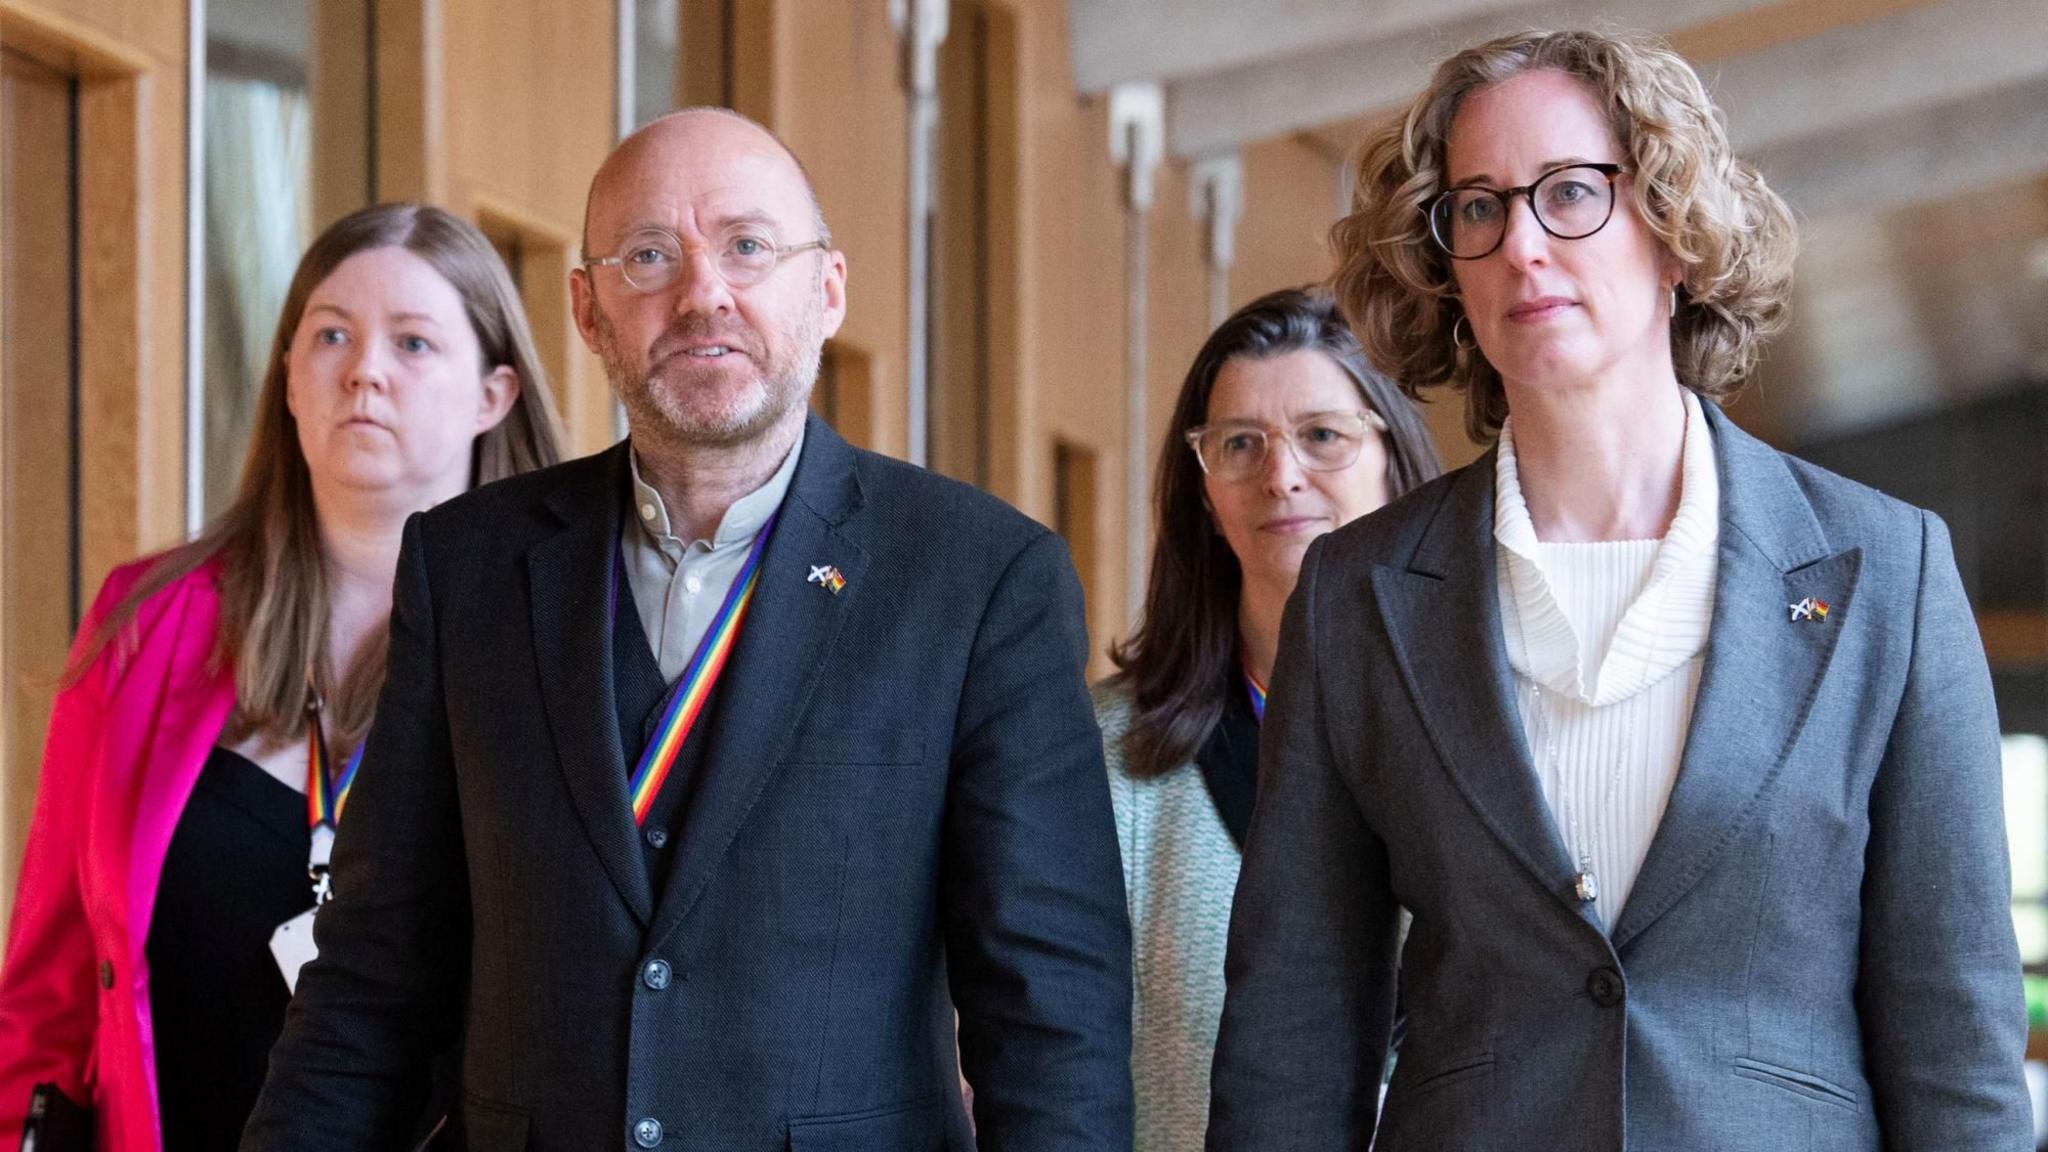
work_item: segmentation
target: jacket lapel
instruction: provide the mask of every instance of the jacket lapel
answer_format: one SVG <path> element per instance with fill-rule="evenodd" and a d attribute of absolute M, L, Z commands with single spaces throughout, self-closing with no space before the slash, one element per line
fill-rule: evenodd
<path fill-rule="evenodd" d="M 782 760 L 824 670 L 846 616 L 861 596 L 871 594 L 863 578 L 869 559 L 853 516 L 862 503 L 853 450 L 815 415 L 809 419 L 801 456 L 780 516 L 762 557 L 759 583 L 724 673 L 700 780 L 684 815 L 680 840 L 651 932 L 650 947 L 658 947 L 687 915 Z M 813 566 L 835 566 L 846 582 L 837 593 L 807 579 Z"/>
<path fill-rule="evenodd" d="M 1496 556 L 1493 537 L 1495 454 L 1490 452 L 1458 475 L 1406 567 L 1376 566 L 1371 578 L 1402 677 L 1447 774 L 1482 822 L 1540 883 L 1578 916 L 1587 915 L 1569 895 L 1571 865 L 1536 776 L 1520 723 L 1495 586 Z"/>
<path fill-rule="evenodd" d="M 1715 601 L 1702 678 L 1672 795 L 1611 939 L 1617 951 L 1677 902 L 1698 881 L 1755 811 L 1798 738 L 1851 607 L 1860 570 L 1861 549 L 1831 553 L 1816 516 L 1781 456 L 1732 425 L 1714 404 L 1705 404 L 1719 468 L 1722 508 Z M 1827 619 L 1794 621 L 1791 607 L 1809 596 L 1829 603 Z"/>
<path fill-rule="evenodd" d="M 560 767 L 591 844 L 618 892 L 643 926 L 652 919 L 653 899 L 627 796 L 627 770 L 616 724 L 611 646 L 613 575 L 629 448 L 623 443 L 610 450 L 585 475 L 587 482 L 559 487 L 547 502 L 564 527 L 528 551 L 532 622 L 543 700 Z"/>

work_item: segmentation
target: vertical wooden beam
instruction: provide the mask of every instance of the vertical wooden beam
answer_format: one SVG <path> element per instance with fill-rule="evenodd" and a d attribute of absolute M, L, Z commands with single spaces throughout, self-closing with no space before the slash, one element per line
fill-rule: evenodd
<path fill-rule="evenodd" d="M 778 21 L 784 4 L 778 0 L 735 0 L 726 11 L 731 50 L 726 59 L 729 71 L 725 78 L 725 88 L 730 97 L 730 107 L 770 127 L 778 127 L 782 101 L 778 100 L 778 79 L 781 67 Z"/>
<path fill-rule="evenodd" d="M 144 487 L 166 473 L 179 474 L 183 469 L 154 467 L 149 447 L 162 439 L 146 436 L 142 355 L 149 342 L 144 319 L 144 289 L 149 275 L 148 246 L 141 175 L 147 164 L 140 122 L 143 109 L 142 80 L 130 76 L 82 84 L 79 96 L 79 210 L 78 255 L 80 341 L 78 358 L 80 483 L 80 577 L 84 588 L 95 588 L 110 569 L 144 547 Z"/>
<path fill-rule="evenodd" d="M 733 102 L 732 88 L 735 11 L 735 0 L 667 0 L 678 5 L 678 50 L 676 54 L 677 81 L 674 89 L 681 107 L 731 106 Z"/>
<path fill-rule="evenodd" d="M 375 143 L 377 200 L 410 200 L 446 206 L 449 199 L 446 165 L 441 0 L 375 0 Z"/>
<path fill-rule="evenodd" d="M 312 125 L 311 190 L 315 234 L 378 195 L 373 179 L 370 143 L 372 139 L 371 43 L 373 19 L 370 5 L 352 2 L 318 2 L 311 4 L 307 68 Z"/>
<path fill-rule="evenodd" d="M 1029 416 L 1026 391 L 1028 349 L 1024 338 L 1026 301 L 1022 255 L 1024 249 L 1023 83 L 1018 14 L 1006 5 L 989 4 L 983 18 L 984 99 L 984 256 L 986 328 L 982 358 L 985 373 L 987 469 L 982 482 L 999 497 L 1030 512 L 1030 494 L 1037 491 L 1028 447 L 1036 442 L 1036 426 Z"/>

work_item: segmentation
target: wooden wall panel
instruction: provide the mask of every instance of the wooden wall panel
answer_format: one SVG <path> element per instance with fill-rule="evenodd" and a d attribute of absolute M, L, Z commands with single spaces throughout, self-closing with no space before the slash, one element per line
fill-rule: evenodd
<path fill-rule="evenodd" d="M 81 599 L 89 598 L 111 566 L 176 541 L 183 532 L 184 242 L 184 6 L 135 0 L 68 0 L 44 3 L 0 0 L 0 43 L 78 78 L 79 472 L 79 579 Z M 0 827 L 17 827 L 39 771 L 40 731 L 16 732 L 3 767 L 8 785 L 0 797 Z M 40 592 L 34 612 L 59 624 L 40 644 L 47 668 L 61 667 L 71 607 L 67 590 Z M 0 854 L 0 890 L 12 894 L 19 843 Z M 32 686 L 45 702 L 54 678 Z M 27 572 L 0 571 L 10 584 Z"/>
<path fill-rule="evenodd" d="M 899 83 L 897 38 L 889 23 L 885 3 L 874 0 L 819 5 L 800 0 L 778 2 L 769 125 L 781 135 L 809 171 L 836 243 L 848 260 L 848 313 L 839 338 L 863 351 L 871 370 L 866 419 L 867 447 L 897 456 L 907 449 L 907 209 L 907 129 L 905 99 Z M 761 84 L 759 57 L 741 56 L 734 78 L 741 94 Z M 740 3 L 737 11 L 744 26 L 750 4 Z"/>
<path fill-rule="evenodd" d="M 1147 443 L 1153 446 L 1152 456 L 1141 463 L 1148 486 L 1156 474 L 1160 452 L 1188 450 L 1184 444 L 1166 444 L 1166 431 L 1187 371 L 1209 332 L 1206 222 L 1190 208 L 1190 164 L 1174 160 L 1159 167 L 1149 231 Z"/>
<path fill-rule="evenodd" d="M 444 120 L 444 19 L 441 0 L 375 0 L 376 106 L 375 137 L 377 198 L 381 201 L 411 200 L 439 204 L 447 203 Z"/>
<path fill-rule="evenodd" d="M 50 709 L 50 686 L 59 675 L 70 634 L 70 611 L 76 591 L 69 517 L 72 507 L 73 215 L 70 150 L 74 116 L 73 77 L 9 50 L 0 59 L 0 244 L 0 460 L 0 765 L 0 868 L 12 868 L 23 851 L 38 778 L 35 770 Z M 0 894 L 0 913 L 6 913 L 12 887 Z"/>
<path fill-rule="evenodd" d="M 1093 453 L 1097 549 L 1079 574 L 1090 601 L 1092 672 L 1106 672 L 1105 647 L 1125 632 L 1124 493 L 1130 468 L 1148 476 L 1149 462 L 1125 460 L 1124 350 L 1126 329 L 1125 221 L 1119 172 L 1108 156 L 1108 100 L 1076 100 L 1067 60 L 1064 4 L 1017 4 L 1024 111 L 1020 126 L 1024 191 L 1020 247 L 1026 306 L 1022 339 L 1028 349 L 1024 381 L 1031 419 L 1019 432 L 1029 462 L 1021 495 L 1024 510 L 1050 522 L 1053 516 L 1055 447 L 1062 441 Z"/>
<path fill-rule="evenodd" d="M 616 133 L 613 5 L 599 0 L 409 0 L 440 5 L 444 54 L 441 73 L 449 205 L 464 216 L 515 223 L 527 244 L 546 250 L 522 269 L 522 289 L 538 342 L 553 353 L 554 383 L 574 453 L 595 452 L 616 440 L 613 408 L 600 363 L 576 339 L 567 309 L 566 270 L 580 255 L 581 222 L 588 183 L 611 148 Z"/>

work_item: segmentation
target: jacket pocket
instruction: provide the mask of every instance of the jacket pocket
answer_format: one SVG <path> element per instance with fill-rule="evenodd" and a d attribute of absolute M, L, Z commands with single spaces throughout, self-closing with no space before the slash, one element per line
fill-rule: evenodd
<path fill-rule="evenodd" d="M 811 1117 L 792 1118 L 789 1123 L 789 1152 L 875 1152 L 884 1148 L 894 1152 L 941 1152 L 945 1147 L 945 1100 L 929 1098 L 923 1100 L 850 1113 Z"/>
<path fill-rule="evenodd" d="M 529 1118 L 525 1110 L 492 1101 L 465 1091 L 460 1108 L 462 1124 L 461 1144 L 469 1148 L 522 1152 L 527 1146 Z"/>
<path fill-rule="evenodd" d="M 1861 1103 L 1856 1093 L 1815 1075 L 1778 1065 L 1745 1057 L 1735 1059 L 1732 1071 L 1735 1076 L 1771 1086 L 1804 1098 L 1852 1110 L 1860 1109 Z"/>
<path fill-rule="evenodd" d="M 1489 1073 L 1495 1064 L 1494 1054 L 1489 1051 L 1469 1054 L 1451 1059 L 1423 1074 L 1406 1088 L 1409 1093 L 1419 1096 L 1445 1088 L 1471 1078 Z"/>
<path fill-rule="evenodd" d="M 1388 1152 L 1495 1152 L 1498 1148 L 1514 1146 L 1496 1140 L 1495 1097 L 1493 1079 L 1497 1059 L 1491 1050 L 1466 1051 L 1427 1064 L 1410 1054 L 1397 1063 L 1394 1078 L 1385 1097 L 1373 1148 Z"/>

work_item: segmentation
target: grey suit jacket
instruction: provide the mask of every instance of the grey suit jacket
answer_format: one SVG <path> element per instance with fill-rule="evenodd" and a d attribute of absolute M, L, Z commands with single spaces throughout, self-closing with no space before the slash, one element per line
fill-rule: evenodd
<path fill-rule="evenodd" d="M 1493 454 L 1320 541 L 1309 551 L 1287 617 L 1264 733 L 1259 798 L 1234 907 L 1208 1148 L 1285 1149 L 1799 1152 L 1894 1149 L 2019 1152 L 2031 1146 L 2019 961 L 2010 919 L 1997 722 L 1983 653 L 1940 520 L 1763 446 L 1707 405 L 1723 492 L 1717 599 L 1701 687 L 1673 794 L 1629 900 L 1610 933 L 1571 894 L 1572 864 L 1550 817 L 1517 719 L 1495 592 Z M 1406 1032 L 1375 1140 L 1375 1102 L 1395 1011 L 1397 907 L 1415 917 L 1398 970 Z M 1792 622 L 1788 605 L 1812 595 L 1832 605 L 1825 622 Z"/>

